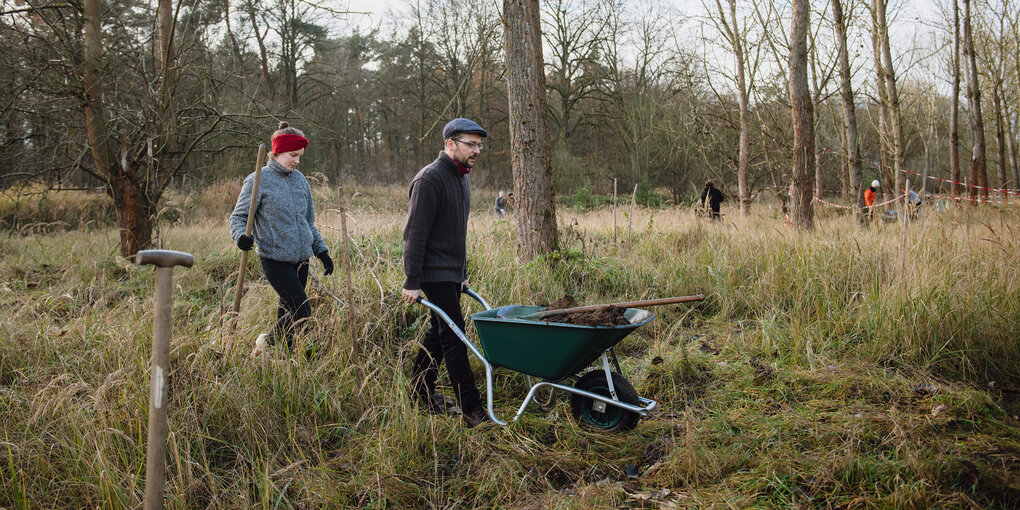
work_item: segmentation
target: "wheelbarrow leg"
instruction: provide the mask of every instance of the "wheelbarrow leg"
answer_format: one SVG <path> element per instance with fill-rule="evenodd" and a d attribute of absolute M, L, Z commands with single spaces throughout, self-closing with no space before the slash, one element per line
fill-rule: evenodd
<path fill-rule="evenodd" d="M 607 382 L 608 387 L 613 400 L 618 401 L 619 399 L 615 389 L 612 376 L 607 354 L 608 350 L 603 352 L 601 358 L 604 371 L 606 376 Z M 615 352 L 614 357 L 615 359 Z"/>
<path fill-rule="evenodd" d="M 625 375 L 622 370 L 620 363 L 615 350 L 615 346 L 608 349 L 611 360 L 618 374 L 622 376 Z"/>
<path fill-rule="evenodd" d="M 438 314 L 441 318 L 465 345 L 470 353 L 476 357 L 484 366 L 486 373 L 486 389 L 487 413 L 494 423 L 505 426 L 507 423 L 500 420 L 495 416 L 493 400 L 493 367 L 485 358 L 477 348 L 466 336 L 463 332 L 443 310 L 436 305 L 421 297 L 416 300 Z M 471 291 L 472 297 L 478 296 Z M 475 298 L 480 300 L 480 296 Z"/>

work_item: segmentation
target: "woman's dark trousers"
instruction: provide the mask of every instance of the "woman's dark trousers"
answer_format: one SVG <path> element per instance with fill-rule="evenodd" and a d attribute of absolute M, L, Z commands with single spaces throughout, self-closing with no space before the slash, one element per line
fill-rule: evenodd
<path fill-rule="evenodd" d="M 264 275 L 272 287 L 280 297 L 279 305 L 277 311 L 277 322 L 273 333 L 270 337 L 271 343 L 282 338 L 286 340 L 288 350 L 292 349 L 295 324 L 311 315 L 311 308 L 305 291 L 308 275 L 309 265 L 307 260 L 296 263 L 283 262 L 262 258 L 261 263 Z"/>
<path fill-rule="evenodd" d="M 442 319 L 433 311 L 430 315 L 430 327 L 425 335 L 422 346 L 417 355 L 412 368 L 412 387 L 415 397 L 421 405 L 430 405 L 435 388 L 439 363 L 445 360 L 448 374 L 459 402 L 462 412 L 467 413 L 481 407 L 480 397 L 470 365 L 466 346 L 462 342 Z M 456 282 L 433 282 L 420 284 L 426 298 L 445 312 L 463 332 L 465 324 L 460 307 L 461 284 Z"/>

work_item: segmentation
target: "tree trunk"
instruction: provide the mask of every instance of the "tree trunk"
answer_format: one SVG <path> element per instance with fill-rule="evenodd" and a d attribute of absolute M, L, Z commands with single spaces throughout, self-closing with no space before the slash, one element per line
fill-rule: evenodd
<path fill-rule="evenodd" d="M 257 12 L 253 1 L 249 0 L 246 4 L 255 39 L 258 43 L 262 76 L 268 95 L 268 101 L 272 104 L 275 100 L 275 94 L 272 80 L 269 71 L 268 54 L 265 42 L 265 39 L 268 32 L 268 27 L 265 32 L 260 32 L 257 19 Z"/>
<path fill-rule="evenodd" d="M 148 203 L 143 194 L 136 177 L 137 166 L 132 163 L 122 166 L 109 150 L 109 131 L 106 121 L 103 102 L 102 71 L 101 57 L 103 52 L 100 13 L 100 0 L 85 0 L 83 4 L 84 26 L 83 55 L 84 64 L 83 81 L 83 108 L 87 137 L 96 173 L 107 178 L 106 190 L 113 200 L 118 216 L 120 227 L 120 249 L 123 256 L 127 257 L 150 245 L 152 231 Z M 129 157 L 124 156 L 125 164 Z"/>
<path fill-rule="evenodd" d="M 886 16 L 887 5 L 885 0 L 874 0 L 877 19 L 876 29 L 880 31 L 884 77 L 886 81 L 886 92 L 888 103 L 888 107 L 891 136 L 891 143 L 893 162 L 893 179 L 894 187 L 892 191 L 895 196 L 902 188 L 902 184 L 905 180 L 905 175 L 903 171 L 905 163 L 902 133 L 900 108 L 894 68 L 892 60 Z"/>
<path fill-rule="evenodd" d="M 744 51 L 742 36 L 738 27 L 736 13 L 736 0 L 728 0 L 728 15 L 724 11 L 720 0 L 716 0 L 721 28 L 734 53 L 736 68 L 735 82 L 738 90 L 739 120 L 739 139 L 737 163 L 739 209 L 742 217 L 750 212 L 750 191 L 747 180 L 747 176 L 749 165 L 749 136 L 748 87 L 746 83 L 746 73 Z"/>
<path fill-rule="evenodd" d="M 886 70 L 883 65 L 882 52 L 881 32 L 876 11 L 873 7 L 869 9 L 872 17 L 872 38 L 873 60 L 876 71 L 876 87 L 878 95 L 879 119 L 879 178 L 886 189 L 892 190 L 895 186 L 895 179 L 892 175 L 890 161 L 892 152 L 891 147 L 891 136 L 890 129 L 891 123 L 888 102 L 887 81 L 885 77 Z"/>
<path fill-rule="evenodd" d="M 106 175 L 111 160 L 108 146 L 105 113 L 102 101 L 102 64 L 100 59 L 102 54 L 102 38 L 100 18 L 100 0 L 85 0 L 83 4 L 84 26 L 83 55 L 84 64 L 83 83 L 84 100 L 83 105 L 87 136 L 97 175 Z"/>
<path fill-rule="evenodd" d="M 812 89 L 812 104 L 816 103 L 821 104 L 821 90 L 818 79 L 817 68 L 818 55 L 813 33 L 809 27 L 808 36 L 810 82 Z M 813 160 L 813 167 L 814 181 L 813 196 L 820 199 L 824 198 L 824 177 L 821 164 L 821 158 L 817 152 Z M 816 149 L 822 145 L 819 137 L 820 133 L 816 126 L 814 130 L 814 140 Z"/>
<path fill-rule="evenodd" d="M 968 86 L 969 116 L 972 135 L 972 153 L 969 182 L 973 186 L 979 186 L 970 188 L 970 194 L 975 204 L 979 194 L 987 199 L 987 185 L 986 160 L 986 148 L 980 98 L 980 87 L 978 81 L 976 58 L 971 27 L 971 0 L 964 0 L 964 14 L 963 25 L 964 51 L 967 61 L 966 66 Z"/>
<path fill-rule="evenodd" d="M 815 156 L 813 108 L 807 74 L 807 32 L 809 28 L 810 6 L 808 0 L 793 0 L 790 39 L 789 73 L 789 85 L 794 137 L 794 157 L 793 180 L 794 185 L 792 222 L 798 230 L 807 231 L 813 229 L 813 206 L 812 202 L 813 160 Z"/>
<path fill-rule="evenodd" d="M 1004 115 L 1002 110 L 1003 106 L 1000 97 L 1001 82 L 997 82 L 993 87 L 993 103 L 997 146 L 999 187 L 1001 190 L 1001 197 L 1004 202 L 1007 197 L 1006 188 L 1008 183 L 1007 172 L 1006 147 L 1004 132 L 1003 119 Z"/>
<path fill-rule="evenodd" d="M 1018 169 L 1018 165 L 1015 145 L 1014 140 L 1013 124 L 1011 122 L 1011 118 L 1012 112 L 1010 112 L 1008 104 L 1004 106 L 1005 114 L 1005 131 L 1007 154 L 1013 176 L 1012 184 L 1007 188 L 1015 189 L 1020 188 L 1020 169 Z"/>
<path fill-rule="evenodd" d="M 227 32 L 231 47 L 231 51 L 237 63 L 237 68 L 242 77 L 246 77 L 246 73 L 243 56 L 240 48 L 240 44 L 232 29 L 230 22 L 230 3 L 229 1 L 224 4 L 224 19 Z"/>
<path fill-rule="evenodd" d="M 153 157 L 156 161 L 156 168 L 151 169 L 158 173 L 161 169 L 172 166 L 173 153 L 177 152 L 176 135 L 172 103 L 175 77 L 175 60 L 173 56 L 174 17 L 172 0 L 159 0 L 157 8 L 157 44 L 155 49 L 159 75 L 158 96 L 156 100 L 156 109 L 157 118 L 153 151 Z"/>
<path fill-rule="evenodd" d="M 950 126 L 950 157 L 952 188 L 953 196 L 961 196 L 961 173 L 959 159 L 959 100 L 960 78 L 960 39 L 959 12 L 957 0 L 953 0 L 953 61 L 952 104 Z"/>
<path fill-rule="evenodd" d="M 144 195 L 137 177 L 137 166 L 123 168 L 111 178 L 110 186 L 112 190 L 120 227 L 120 244 L 122 256 L 127 257 L 133 255 L 139 251 L 150 247 L 152 240 L 151 236 L 153 228 L 151 219 L 154 215 L 154 211 L 150 211 L 149 202 Z"/>
<path fill-rule="evenodd" d="M 742 216 L 750 213 L 750 190 L 748 184 L 749 152 L 749 133 L 748 94 L 742 40 L 737 28 L 736 10 L 735 8 L 736 0 L 729 0 L 732 40 L 737 66 L 737 76 L 739 111 L 739 146 L 737 171 L 738 169 L 738 191 L 740 203 L 740 211 Z"/>
<path fill-rule="evenodd" d="M 841 82 L 841 95 L 844 118 L 844 128 L 846 144 L 843 151 L 848 157 L 848 177 L 850 185 L 850 195 L 857 206 L 855 210 L 858 221 L 863 223 L 866 218 L 864 214 L 863 175 L 860 154 L 856 114 L 847 47 L 845 21 L 842 8 L 841 0 L 831 0 L 833 12 L 833 21 L 837 44 L 839 70 Z"/>
<path fill-rule="evenodd" d="M 538 0 L 503 0 L 503 16 L 507 74 L 511 163 L 518 206 L 517 232 L 518 252 L 521 257 L 528 260 L 556 249 L 558 241 L 547 123 L 541 30 Z"/>

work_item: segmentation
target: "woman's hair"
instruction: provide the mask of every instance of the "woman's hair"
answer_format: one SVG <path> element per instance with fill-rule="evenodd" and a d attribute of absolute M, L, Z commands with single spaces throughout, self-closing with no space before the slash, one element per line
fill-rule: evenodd
<path fill-rule="evenodd" d="M 706 188 L 707 187 L 714 187 L 714 185 L 713 181 L 709 180 L 705 183 Z"/>
<path fill-rule="evenodd" d="M 296 128 L 292 127 L 285 121 L 281 121 L 278 126 L 278 130 L 272 134 L 271 139 L 279 135 L 284 134 L 295 134 L 300 136 L 305 137 L 304 133 L 300 130 Z M 277 155 L 270 151 L 270 155 Z"/>

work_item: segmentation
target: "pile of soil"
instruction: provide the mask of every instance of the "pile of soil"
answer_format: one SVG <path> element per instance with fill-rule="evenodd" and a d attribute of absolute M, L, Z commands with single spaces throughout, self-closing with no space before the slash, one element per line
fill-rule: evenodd
<path fill-rule="evenodd" d="M 544 317 L 541 321 L 591 326 L 609 327 L 630 324 L 624 315 L 626 309 L 612 305 L 585 312 L 574 312 Z M 581 306 L 571 295 L 567 294 L 548 306 L 545 310 L 557 310 Z"/>

